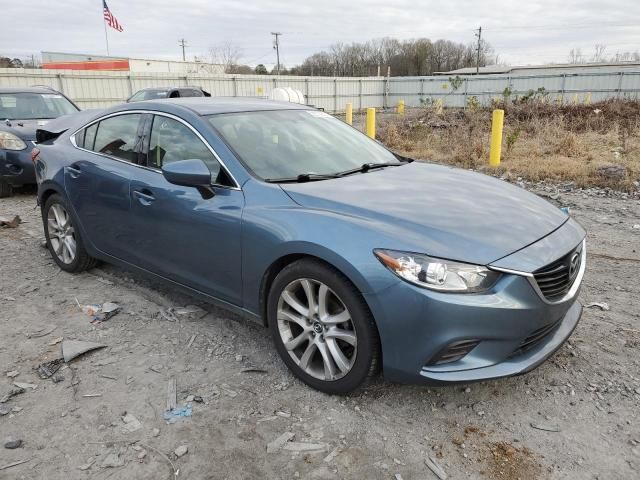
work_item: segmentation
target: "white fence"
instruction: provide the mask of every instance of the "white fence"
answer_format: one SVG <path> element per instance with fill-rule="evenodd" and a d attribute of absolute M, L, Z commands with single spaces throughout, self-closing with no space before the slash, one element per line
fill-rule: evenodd
<path fill-rule="evenodd" d="M 513 97 L 541 88 L 554 99 L 561 98 L 567 102 L 584 99 L 586 94 L 593 101 L 619 97 L 638 98 L 640 91 L 640 71 L 626 71 L 599 73 L 530 75 L 494 75 L 464 76 L 456 89 L 449 78 L 444 76 L 414 77 L 341 77 L 337 78 L 252 75 L 229 75 L 111 72 L 96 72 L 57 70 L 0 69 L 0 88 L 39 85 L 47 85 L 61 91 L 78 103 L 81 108 L 103 108 L 122 102 L 139 89 L 151 87 L 197 85 L 217 96 L 268 97 L 272 89 L 278 87 L 290 87 L 303 91 L 308 103 L 332 112 L 343 111 L 346 103 L 351 102 L 355 110 L 371 107 L 389 107 L 404 99 L 406 106 L 415 106 L 441 98 L 445 106 L 465 107 L 468 97 L 475 97 L 485 106 L 494 98 L 502 95 L 505 88 L 509 88 Z"/>

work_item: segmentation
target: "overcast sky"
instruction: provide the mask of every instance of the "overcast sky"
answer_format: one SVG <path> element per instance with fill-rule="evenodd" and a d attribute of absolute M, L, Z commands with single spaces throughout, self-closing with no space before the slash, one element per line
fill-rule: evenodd
<path fill-rule="evenodd" d="M 107 0 L 110 9 L 124 28 L 122 34 L 109 29 L 110 53 L 118 57 L 181 59 L 179 39 L 184 37 L 188 42 L 187 59 L 206 54 L 210 46 L 229 40 L 242 49 L 242 62 L 252 64 L 263 63 L 270 66 L 276 62 L 270 32 L 281 31 L 281 60 L 286 67 L 298 64 L 307 56 L 338 42 L 348 43 L 386 36 L 402 39 L 425 37 L 434 40 L 440 38 L 467 43 L 474 41 L 474 29 L 482 25 L 484 38 L 495 48 L 501 63 L 528 64 L 566 61 L 569 49 L 580 48 L 585 55 L 591 56 L 595 44 L 606 44 L 606 54 L 613 55 L 617 52 L 640 50 L 640 0 L 565 0 L 491 1 L 349 0 L 315 0 L 311 2 L 275 0 Z M 1 0 L 0 55 L 25 57 L 43 51 L 106 54 L 101 0 Z"/>

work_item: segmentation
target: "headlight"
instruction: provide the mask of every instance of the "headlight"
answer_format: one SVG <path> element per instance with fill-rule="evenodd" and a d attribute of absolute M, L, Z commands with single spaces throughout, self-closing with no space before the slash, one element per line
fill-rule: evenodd
<path fill-rule="evenodd" d="M 433 258 L 426 255 L 388 250 L 375 249 L 374 254 L 383 264 L 402 279 L 421 287 L 444 292 L 475 293 L 485 291 L 492 287 L 500 276 L 500 273 L 487 269 L 486 267 Z"/>
<path fill-rule="evenodd" d="M 26 143 L 16 136 L 8 132 L 0 132 L 0 149 L 13 150 L 23 150 L 27 148 Z"/>

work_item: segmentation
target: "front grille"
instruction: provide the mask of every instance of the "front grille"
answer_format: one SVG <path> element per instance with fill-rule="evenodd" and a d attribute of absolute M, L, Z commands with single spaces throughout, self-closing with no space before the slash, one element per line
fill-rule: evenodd
<path fill-rule="evenodd" d="M 554 330 L 559 325 L 560 321 L 555 322 L 550 324 L 533 331 L 530 335 L 526 337 L 516 350 L 509 357 L 514 357 L 520 355 L 524 353 L 535 346 Z"/>
<path fill-rule="evenodd" d="M 551 301 L 560 299 L 569 291 L 580 270 L 582 257 L 581 252 L 582 247 L 581 245 L 561 258 L 546 266 L 540 269 L 533 274 L 538 287 L 546 299 Z"/>
<path fill-rule="evenodd" d="M 467 340 L 453 342 L 446 347 L 426 365 L 438 365 L 455 362 L 461 359 L 465 356 L 481 342 L 475 339 Z"/>

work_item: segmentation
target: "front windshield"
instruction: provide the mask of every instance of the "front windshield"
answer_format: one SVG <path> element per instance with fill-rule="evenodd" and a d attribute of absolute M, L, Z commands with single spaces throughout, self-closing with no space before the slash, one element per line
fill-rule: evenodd
<path fill-rule="evenodd" d="M 77 112 L 76 107 L 62 95 L 56 94 L 22 93 L 0 93 L 0 119 L 19 120 L 50 119 Z"/>
<path fill-rule="evenodd" d="M 209 121 L 250 170 L 257 176 L 263 179 L 293 178 L 302 174 L 330 175 L 359 167 L 366 163 L 376 164 L 383 163 L 399 163 L 396 157 L 382 146 L 339 120 L 323 112 L 312 110 L 277 110 L 223 114 L 210 116 Z"/>

